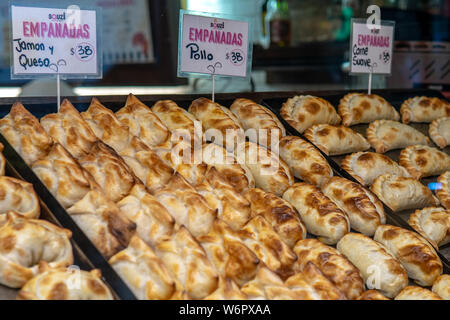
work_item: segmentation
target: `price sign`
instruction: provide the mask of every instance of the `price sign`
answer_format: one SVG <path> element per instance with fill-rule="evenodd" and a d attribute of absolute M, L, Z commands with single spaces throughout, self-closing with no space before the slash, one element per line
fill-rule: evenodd
<path fill-rule="evenodd" d="M 77 78 L 82 77 L 101 78 L 102 73 L 100 59 L 102 55 L 98 52 L 97 21 L 97 10 L 80 10 L 76 5 L 65 9 L 57 8 L 42 8 L 11 5 L 12 29 L 12 49 L 11 78 L 32 78 L 40 75 L 59 74 L 65 78 Z"/>
<path fill-rule="evenodd" d="M 368 24 L 365 19 L 352 19 L 352 35 L 350 43 L 351 61 L 350 60 L 351 69 L 351 73 L 391 74 L 391 69 L 393 53 L 394 35 L 395 21 L 385 21 L 381 20 L 381 24 L 378 26 Z"/>
<path fill-rule="evenodd" d="M 179 49 L 178 64 L 178 74 L 180 77 L 187 76 L 191 73 L 222 76 L 249 77 L 252 56 L 251 41 L 249 38 L 251 25 L 248 19 L 241 17 L 233 17 L 222 15 L 203 13 L 198 13 L 181 10 L 180 15 Z"/>

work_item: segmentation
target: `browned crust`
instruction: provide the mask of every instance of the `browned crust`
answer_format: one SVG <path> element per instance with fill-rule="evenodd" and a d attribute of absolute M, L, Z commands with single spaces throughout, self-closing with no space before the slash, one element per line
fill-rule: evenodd
<path fill-rule="evenodd" d="M 356 93 L 349 93 L 342 98 L 338 106 L 338 112 L 342 119 L 342 125 L 347 126 L 347 127 L 352 125 L 353 119 L 352 115 L 348 107 L 350 99 L 353 97 L 359 94 Z"/>
<path fill-rule="evenodd" d="M 353 178 L 357 180 L 360 184 L 365 185 L 365 183 L 363 179 L 352 169 L 352 163 L 354 158 L 358 158 L 364 152 L 360 152 L 358 153 L 350 154 L 343 159 L 341 163 L 341 168 L 351 175 Z"/>
<path fill-rule="evenodd" d="M 437 208 L 430 207 L 428 208 L 420 209 L 416 210 L 413 214 L 411 214 L 408 220 L 408 224 L 417 232 L 424 238 L 437 250 L 439 250 L 438 244 L 433 240 L 429 238 L 429 237 L 422 228 L 422 227 L 420 223 L 420 216 L 423 211 L 432 209 L 436 209 Z"/>
<path fill-rule="evenodd" d="M 305 138 L 311 143 L 315 145 L 317 147 L 323 152 L 327 155 L 329 155 L 329 151 L 325 146 L 321 144 L 317 141 L 315 139 L 316 132 L 319 127 L 314 125 L 306 130 L 304 133 Z"/>
<path fill-rule="evenodd" d="M 446 118 L 442 118 L 434 120 L 430 125 L 429 130 L 429 135 L 436 145 L 443 149 L 448 145 L 448 143 L 444 137 L 440 134 L 439 129 L 441 122 L 445 121 L 450 120 L 450 117 L 444 117 Z"/>
<path fill-rule="evenodd" d="M 448 182 L 450 181 L 450 171 L 447 171 L 441 175 L 437 178 L 437 182 L 441 184 L 441 188 L 435 192 L 441 204 L 448 210 L 450 210 L 450 186 Z"/>
<path fill-rule="evenodd" d="M 367 139 L 371 145 L 375 150 L 378 153 L 385 153 L 388 149 L 386 145 L 377 135 L 378 128 L 386 122 L 383 120 L 378 120 L 371 123 L 366 131 Z"/>
<path fill-rule="evenodd" d="M 406 100 L 405 100 L 401 106 L 400 111 L 402 118 L 402 122 L 406 124 L 410 123 L 412 120 L 413 115 L 411 110 L 410 105 L 413 101 L 414 98 L 410 98 Z"/>

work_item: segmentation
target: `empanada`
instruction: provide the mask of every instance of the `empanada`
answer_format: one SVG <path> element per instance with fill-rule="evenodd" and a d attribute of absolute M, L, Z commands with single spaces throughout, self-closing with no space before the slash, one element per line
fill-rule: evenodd
<path fill-rule="evenodd" d="M 367 134 L 367 138 L 373 148 L 379 153 L 384 153 L 390 150 L 404 148 L 411 145 L 430 145 L 431 142 L 429 138 L 417 130 L 409 126 L 396 121 L 388 120 L 376 120 L 370 124 L 366 132 Z"/>
<path fill-rule="evenodd" d="M 66 99 L 62 103 L 58 112 L 59 113 L 48 114 L 41 118 L 40 122 L 42 126 L 52 138 L 66 148 L 73 157 L 77 159 L 88 154 L 90 149 L 98 139 L 87 123 L 83 119 L 77 109 Z"/>
<path fill-rule="evenodd" d="M 295 177 L 304 181 L 320 187 L 324 183 L 333 176 L 333 172 L 327 161 L 315 147 L 301 138 L 294 136 L 285 136 L 280 141 L 280 156 L 288 165 L 291 169 Z"/>
<path fill-rule="evenodd" d="M 396 296 L 394 300 L 443 300 L 442 298 L 433 292 L 427 289 L 416 286 L 407 286 Z"/>
<path fill-rule="evenodd" d="M 219 281 L 218 288 L 210 295 L 203 299 L 205 300 L 248 300 L 247 296 L 243 293 L 233 280 L 220 276 Z"/>
<path fill-rule="evenodd" d="M 217 214 L 217 210 L 210 208 L 207 202 L 183 177 L 176 173 L 169 181 L 165 187 L 155 192 L 154 196 L 168 211 L 179 225 L 184 225 L 195 237 L 207 234 L 208 233 Z"/>
<path fill-rule="evenodd" d="M 246 142 L 245 144 L 241 144 L 236 148 L 235 153 L 238 162 L 247 166 L 250 170 L 256 182 L 256 187 L 263 189 L 264 191 L 273 193 L 278 196 L 281 196 L 285 190 L 294 183 L 294 177 L 288 165 L 276 154 L 271 151 L 252 142 Z"/>
<path fill-rule="evenodd" d="M 40 206 L 39 199 L 35 192 L 32 184 L 15 178 L 4 176 L 0 176 L 0 225 L 5 221 L 6 215 L 9 211 L 13 211 L 29 219 L 38 219 L 40 214 Z"/>
<path fill-rule="evenodd" d="M 435 120 L 430 124 L 429 131 L 429 135 L 435 144 L 439 146 L 443 150 L 446 146 L 450 145 L 450 117 L 444 117 Z"/>
<path fill-rule="evenodd" d="M 352 229 L 368 236 L 373 236 L 378 226 L 386 223 L 386 216 L 382 204 L 374 194 L 359 184 L 343 178 L 335 176 L 322 186 L 322 192 L 336 204 L 342 211 L 346 212 L 349 218 Z"/>
<path fill-rule="evenodd" d="M 128 195 L 116 204 L 125 216 L 137 225 L 137 233 L 143 241 L 152 246 L 162 239 L 172 235 L 175 223 L 174 219 L 165 208 L 164 206 L 157 201 L 157 199 L 148 193 L 143 185 L 137 183 L 130 191 Z"/>
<path fill-rule="evenodd" d="M 53 143 L 53 139 L 48 135 L 35 117 L 19 102 L 15 102 L 12 107 L 9 114 L 2 119 L 0 119 L 0 132 L 8 141 L 15 150 L 23 159 L 28 165 L 43 157 L 49 153 Z"/>
<path fill-rule="evenodd" d="M 312 143 L 320 149 L 327 155 L 333 156 L 368 150 L 370 146 L 369 142 L 360 134 L 350 128 L 342 126 L 333 126 L 326 124 L 319 124 L 311 127 L 304 132 L 304 136 Z"/>
<path fill-rule="evenodd" d="M 131 134 L 141 139 L 148 147 L 154 147 L 170 143 L 170 139 L 171 137 L 170 132 L 167 127 L 163 124 L 156 114 L 153 113 L 150 108 L 132 94 L 130 94 L 127 99 L 124 107 L 115 113 L 116 117 L 123 125 L 128 127 Z"/>
<path fill-rule="evenodd" d="M 443 274 L 437 278 L 432 287 L 432 291 L 438 295 L 445 300 L 450 300 L 450 275 L 446 274 Z"/>
<path fill-rule="evenodd" d="M 316 235 L 319 240 L 327 244 L 334 244 L 338 242 L 340 238 L 350 231 L 350 222 L 347 214 L 340 209 L 315 186 L 305 183 L 296 183 L 283 194 L 283 198 L 293 205 L 297 210 L 309 233 Z"/>
<path fill-rule="evenodd" d="M 421 286 L 431 286 L 438 276 L 442 274 L 443 270 L 443 265 L 435 250 L 426 240 L 416 233 L 402 228 L 390 225 L 383 225 L 378 228 L 374 236 L 374 240 L 384 245 L 395 258 L 400 262 L 407 272 L 408 276 Z"/>
<path fill-rule="evenodd" d="M 379 95 L 372 94 L 370 95 L 362 93 L 351 93 L 344 96 L 340 101 L 338 108 L 338 112 L 342 119 L 342 124 L 345 126 L 350 126 L 362 123 L 369 123 L 376 120 L 383 120 L 381 119 L 399 121 L 400 117 L 398 113 L 392 105 Z"/>
<path fill-rule="evenodd" d="M 29 280 L 38 274 L 38 265 L 40 261 L 47 261 L 52 268 L 57 268 L 69 266 L 73 263 L 73 258 L 72 247 L 70 240 L 72 233 L 68 229 L 63 229 L 43 220 L 27 219 L 14 212 L 8 212 L 5 223 L 0 228 L 0 283 L 12 288 L 20 288 Z"/>
<path fill-rule="evenodd" d="M 390 298 L 395 297 L 402 289 L 408 285 L 408 277 L 406 272 L 398 260 L 395 259 L 382 245 L 368 237 L 361 234 L 351 233 L 347 233 L 337 244 L 337 248 L 341 254 L 347 257 L 360 271 L 365 281 L 367 288 L 380 290 L 382 294 Z"/>
<path fill-rule="evenodd" d="M 137 236 L 133 236 L 127 248 L 114 255 L 108 262 L 133 292 L 137 299 L 144 300 L 167 300 L 172 296 L 175 290 L 175 282 L 164 264 L 156 255 L 152 249 Z"/>
<path fill-rule="evenodd" d="M 362 295 L 355 300 L 390 300 L 378 291 L 376 290 L 366 290 L 368 291 L 364 291 Z"/>
<path fill-rule="evenodd" d="M 3 154 L 4 146 L 1 142 L 0 145 L 0 176 L 3 176 L 5 174 L 5 170 L 6 160 Z"/>
<path fill-rule="evenodd" d="M 286 130 L 275 114 L 267 108 L 258 104 L 251 100 L 242 98 L 239 98 L 234 101 L 230 108 L 232 112 L 239 120 L 245 130 L 246 135 L 250 141 L 258 144 L 264 147 L 270 148 L 275 145 L 278 145 L 279 140 L 286 135 Z"/>
<path fill-rule="evenodd" d="M 341 167 L 360 183 L 365 186 L 370 186 L 378 176 L 385 174 L 390 174 L 402 177 L 410 177 L 410 175 L 406 169 L 385 155 L 371 152 L 359 152 L 346 156 L 341 163 Z"/>
<path fill-rule="evenodd" d="M 401 177 L 389 174 L 385 174 L 380 176 L 376 179 L 371 187 L 371 191 L 375 193 L 381 201 L 389 207 L 395 212 L 410 209 L 425 208 L 423 207 L 434 206 L 440 205 L 438 199 L 432 194 L 431 190 L 426 187 L 418 181 L 413 178 Z"/>
<path fill-rule="evenodd" d="M 208 258 L 203 248 L 185 227 L 181 226 L 171 237 L 158 243 L 155 247 L 155 251 L 157 255 L 164 263 L 171 274 L 187 292 L 193 299 L 202 299 L 209 295 L 217 289 L 218 283 L 218 275 Z"/>
<path fill-rule="evenodd" d="M 206 98 L 198 98 L 192 102 L 188 110 L 191 113 L 201 122 L 205 133 L 205 140 L 210 141 L 225 148 L 232 153 L 236 145 L 243 142 L 245 138 L 242 126 L 234 114 L 228 109 Z"/>
<path fill-rule="evenodd" d="M 267 193 L 259 188 L 251 188 L 244 195 L 251 205 L 251 213 L 252 217 L 260 215 L 264 217 L 271 225 L 285 243 L 291 248 L 294 246 L 297 241 L 306 238 L 306 228 L 301 220 L 297 210 L 287 201 L 271 193 Z"/>
<path fill-rule="evenodd" d="M 364 287 L 364 281 L 358 269 L 346 258 L 337 250 L 315 239 L 305 239 L 297 242 L 293 250 L 298 258 L 294 266 L 295 272 L 300 272 L 304 270 L 308 263 L 312 263 L 341 291 L 345 294 L 348 299 L 355 299 L 362 294 Z"/>
<path fill-rule="evenodd" d="M 337 113 L 334 107 L 326 100 L 318 97 L 307 95 L 301 95 L 290 98 L 283 104 L 280 113 L 281 117 L 285 120 L 298 131 L 302 133 L 311 126 L 318 124 L 324 124 L 337 125 L 341 123 L 341 118 Z"/>
<path fill-rule="evenodd" d="M 293 265 L 297 258 L 293 251 L 289 247 L 278 235 L 267 220 L 262 216 L 258 215 L 253 218 L 244 226 L 240 232 L 241 239 L 247 247 L 251 249 L 264 264 L 271 270 L 277 273 L 282 279 L 286 279 L 293 274 Z"/>
<path fill-rule="evenodd" d="M 80 270 L 73 268 L 50 268 L 45 263 L 41 263 L 40 268 L 40 273 L 25 284 L 18 293 L 17 300 L 113 300 L 114 298 L 108 287 L 103 283 L 100 270 L 97 269 L 89 271 Z"/>
<path fill-rule="evenodd" d="M 420 209 L 411 214 L 408 220 L 409 225 L 426 239 L 438 250 L 439 246 L 442 246 L 450 242 L 450 211 L 439 207 L 430 207 L 428 208 Z"/>
<path fill-rule="evenodd" d="M 410 146 L 402 150 L 399 157 L 399 163 L 408 170 L 412 177 L 419 179 L 423 177 L 434 176 L 439 175 L 450 170 L 450 156 L 443 152 L 431 147 L 419 145 Z"/>
<path fill-rule="evenodd" d="M 436 191 L 436 194 L 441 203 L 446 209 L 450 210 L 450 170 L 444 173 L 438 177 L 437 181 L 438 185 L 438 187 Z"/>
<path fill-rule="evenodd" d="M 439 118 L 444 117 L 450 117 L 450 103 L 444 100 L 437 98 L 431 98 L 422 96 L 408 99 L 402 104 L 400 111 L 402 115 L 402 119 L 403 123 L 416 122 L 431 122 Z"/>

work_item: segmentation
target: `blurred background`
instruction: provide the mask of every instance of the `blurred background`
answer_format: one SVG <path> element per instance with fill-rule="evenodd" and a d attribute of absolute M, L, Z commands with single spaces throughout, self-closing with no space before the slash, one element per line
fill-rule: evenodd
<path fill-rule="evenodd" d="M 216 92 L 357 89 L 367 87 L 367 76 L 348 76 L 350 22 L 352 18 L 367 18 L 366 10 L 369 5 L 375 4 L 381 7 L 381 19 L 396 21 L 395 44 L 392 77 L 374 76 L 373 88 L 401 88 L 428 87 L 450 92 L 450 0 L 387 0 L 383 1 L 339 0 L 92 0 L 94 4 L 102 8 L 103 22 L 102 30 L 103 44 L 103 80 L 64 81 L 62 88 L 62 95 L 109 95 L 133 93 L 138 94 L 161 94 L 208 93 L 211 89 L 211 80 L 177 77 L 177 57 L 179 9 L 249 16 L 253 20 L 254 46 L 252 81 L 244 81 L 234 78 L 216 80 Z M 54 95 L 56 88 L 53 79 L 28 81 L 10 79 L 10 29 L 8 1 L 0 1 L 0 97 Z"/>

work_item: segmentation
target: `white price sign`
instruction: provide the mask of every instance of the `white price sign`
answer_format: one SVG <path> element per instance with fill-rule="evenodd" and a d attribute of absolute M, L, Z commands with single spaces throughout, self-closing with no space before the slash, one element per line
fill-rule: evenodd
<path fill-rule="evenodd" d="M 11 9 L 12 27 L 12 67 L 11 78 L 19 78 L 34 77 L 44 74 L 48 75 L 58 73 L 66 78 L 88 77 L 95 78 L 101 78 L 101 69 L 98 58 L 97 27 L 97 16 L 95 10 L 80 10 L 77 6 L 72 6 L 66 9 L 56 8 L 44 8 L 17 6 L 13 5 Z"/>
<path fill-rule="evenodd" d="M 180 14 L 180 21 L 178 71 L 178 76 L 186 76 L 190 73 L 225 76 L 248 77 L 251 66 L 251 41 L 249 40 L 250 28 L 250 22 L 243 20 L 226 19 L 214 14 L 209 15 L 207 14 L 193 14 L 182 11 Z"/>
<path fill-rule="evenodd" d="M 350 43 L 351 59 L 350 63 L 351 67 L 350 73 L 363 73 L 384 74 L 391 74 L 391 68 L 393 55 L 394 33 L 395 23 L 390 21 L 382 21 L 378 27 L 367 23 L 366 20 L 354 19 L 352 22 L 352 35 Z"/>

